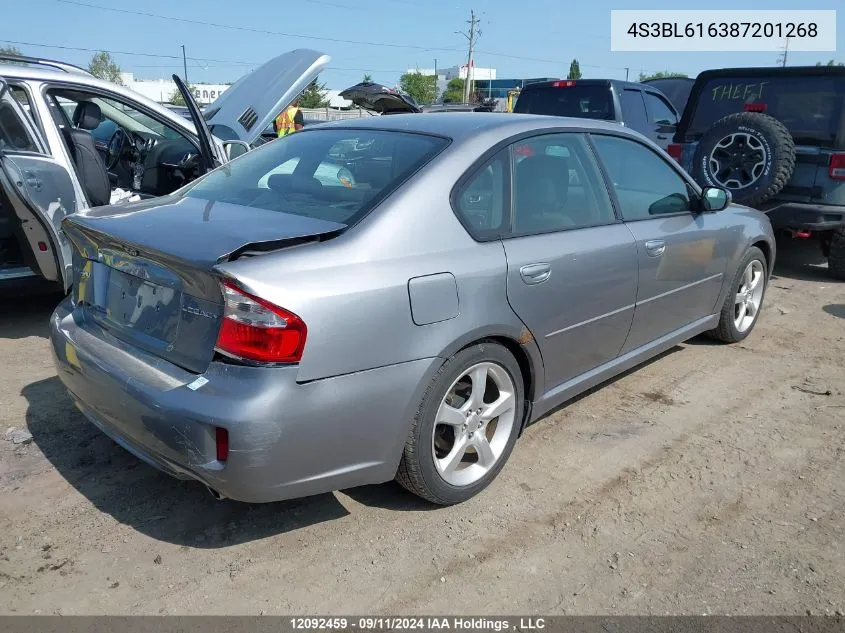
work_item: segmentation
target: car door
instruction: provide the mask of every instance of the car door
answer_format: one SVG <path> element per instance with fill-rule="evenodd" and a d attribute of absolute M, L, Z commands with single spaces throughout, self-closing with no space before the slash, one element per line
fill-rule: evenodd
<path fill-rule="evenodd" d="M 61 221 L 68 215 L 76 211 L 76 198 L 72 181 L 68 171 L 48 154 L 45 143 L 29 119 L 9 92 L 5 81 L 0 77 L 0 186 L 4 195 L 0 199 L 8 205 L 8 214 L 18 237 L 30 251 L 25 259 L 33 270 L 48 280 L 58 282 L 66 291 L 70 285 L 71 247 L 61 230 Z"/>
<path fill-rule="evenodd" d="M 510 147 L 512 162 L 512 209 L 510 230 L 502 240 L 507 258 L 507 294 L 511 307 L 534 335 L 543 356 L 547 392 L 584 373 L 616 358 L 624 342 L 633 318 L 637 281 L 636 244 L 631 234 L 615 216 L 611 201 L 585 136 L 576 132 L 539 135 L 522 140 Z"/>
<path fill-rule="evenodd" d="M 666 150 L 672 141 L 679 119 L 678 113 L 666 98 L 657 93 L 646 90 L 643 94 L 648 115 L 649 135 L 661 149 Z"/>
<path fill-rule="evenodd" d="M 591 139 L 615 194 L 617 204 L 627 227 L 636 239 L 638 264 L 638 286 L 633 324 L 622 353 L 638 348 L 712 314 L 721 289 L 730 254 L 735 250 L 742 231 L 727 232 L 718 214 L 699 212 L 696 190 L 665 154 L 637 140 L 607 133 L 592 133 Z"/>
<path fill-rule="evenodd" d="M 622 119 L 625 126 L 630 128 L 647 136 L 650 136 L 650 128 L 646 109 L 641 90 L 637 89 L 625 88 L 619 93 L 622 112 Z"/>

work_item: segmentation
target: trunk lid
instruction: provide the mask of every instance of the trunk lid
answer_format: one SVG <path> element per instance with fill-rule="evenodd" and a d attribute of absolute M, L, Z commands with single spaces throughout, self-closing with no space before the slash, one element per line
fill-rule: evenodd
<path fill-rule="evenodd" d="M 235 258 L 319 239 L 342 231 L 346 225 L 311 218 L 188 197 L 176 199 L 172 197 L 126 205 L 119 209 L 105 207 L 76 214 L 65 219 L 64 230 L 74 245 L 73 266 L 74 300 L 82 315 L 117 338 L 193 372 L 202 373 L 212 360 L 223 311 L 216 265 Z"/>
<path fill-rule="evenodd" d="M 421 113 L 422 109 L 411 96 L 396 89 L 372 82 L 361 82 L 339 93 L 340 97 L 350 101 L 355 105 L 363 109 L 381 114 Z"/>
<path fill-rule="evenodd" d="M 240 140 L 252 145 L 271 122 L 285 108 L 312 82 L 331 60 L 329 56 L 317 51 L 308 49 L 296 49 L 278 56 L 241 78 L 205 109 L 204 116 L 213 134 L 221 140 Z"/>

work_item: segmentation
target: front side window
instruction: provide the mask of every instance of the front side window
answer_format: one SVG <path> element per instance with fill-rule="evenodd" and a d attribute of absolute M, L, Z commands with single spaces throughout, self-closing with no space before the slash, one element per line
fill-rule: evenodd
<path fill-rule="evenodd" d="M 623 218 L 627 221 L 640 220 L 671 214 L 691 211 L 692 207 L 690 192 L 686 182 L 670 165 L 651 149 L 635 141 L 614 136 L 604 135 L 591 135 L 599 157 L 605 167 L 615 189 Z"/>
<path fill-rule="evenodd" d="M 643 131 L 648 127 L 646 110 L 641 91 L 637 90 L 626 89 L 621 92 L 621 104 L 624 118 L 627 125 L 633 129 L 639 131 Z"/>
<path fill-rule="evenodd" d="M 350 225 L 362 219 L 385 197 L 449 144 L 446 138 L 412 133 L 369 130 L 332 129 L 316 129 L 300 132 L 261 146 L 199 179 L 182 191 L 185 196 L 298 215 Z"/>
<path fill-rule="evenodd" d="M 652 93 L 645 92 L 645 97 L 648 107 L 651 122 L 658 125 L 676 125 L 678 121 L 676 114 L 662 98 Z"/>
<path fill-rule="evenodd" d="M 594 226 L 615 222 L 613 208 L 595 162 L 583 135 L 574 133 L 544 135 L 521 141 L 513 146 L 513 234 L 521 235 Z"/>

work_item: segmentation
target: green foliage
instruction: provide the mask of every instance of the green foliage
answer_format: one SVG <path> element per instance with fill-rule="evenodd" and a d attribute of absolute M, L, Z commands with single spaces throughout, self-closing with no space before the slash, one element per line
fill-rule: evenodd
<path fill-rule="evenodd" d="M 464 99 L 464 90 L 465 80 L 458 78 L 454 78 L 448 82 L 446 91 L 444 92 L 443 99 L 443 103 L 462 103 Z"/>
<path fill-rule="evenodd" d="M 119 66 L 109 53 L 102 51 L 93 56 L 89 64 L 88 70 L 93 75 L 98 78 L 118 84 L 124 85 L 120 76 L 121 70 Z"/>
<path fill-rule="evenodd" d="M 577 59 L 573 59 L 571 63 L 567 79 L 574 80 L 581 79 L 582 75 L 579 63 Z"/>
<path fill-rule="evenodd" d="M 183 97 L 181 92 L 177 88 L 169 95 L 168 102 L 171 104 L 181 106 L 185 106 L 187 105 Z M 187 87 L 192 94 L 196 93 L 195 92 L 195 88 L 192 84 L 187 84 Z"/>
<path fill-rule="evenodd" d="M 833 58 L 826 63 L 820 62 L 816 62 L 816 66 L 827 66 L 831 67 L 836 66 L 845 66 L 845 63 L 840 62 L 838 63 Z"/>
<path fill-rule="evenodd" d="M 305 108 L 321 108 L 326 107 L 330 104 L 326 98 L 327 92 L 326 85 L 319 83 L 319 78 L 315 78 L 304 91 L 300 94 L 300 107 Z"/>
<path fill-rule="evenodd" d="M 14 46 L 0 46 L 0 54 L 7 55 L 17 55 L 21 57 L 22 53 L 18 48 Z M 22 65 L 21 62 L 7 61 L 1 63 L 16 65 Z"/>
<path fill-rule="evenodd" d="M 640 72 L 638 81 L 642 82 L 645 81 L 655 79 L 678 78 L 685 78 L 689 76 L 685 73 L 666 71 L 662 71 L 649 75 Z"/>
<path fill-rule="evenodd" d="M 362 83 L 367 83 L 372 82 L 372 77 L 369 73 L 365 73 L 363 76 Z"/>
<path fill-rule="evenodd" d="M 436 77 L 432 75 L 424 75 L 418 72 L 404 73 L 400 78 L 400 88 L 416 100 L 420 104 L 430 104 L 434 102 L 436 98 Z"/>

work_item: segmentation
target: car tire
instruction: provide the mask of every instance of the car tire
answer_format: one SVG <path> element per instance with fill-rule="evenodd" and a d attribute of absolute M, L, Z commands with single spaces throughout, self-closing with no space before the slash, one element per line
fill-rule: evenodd
<path fill-rule="evenodd" d="M 694 154 L 692 170 L 693 177 L 700 185 L 721 187 L 730 190 L 734 202 L 752 207 L 756 207 L 775 196 L 782 190 L 792 176 L 795 168 L 795 146 L 791 134 L 783 124 L 773 117 L 762 113 L 743 112 L 729 115 L 715 122 L 703 135 Z"/>
<path fill-rule="evenodd" d="M 759 248 L 752 246 L 747 250 L 738 267 L 721 310 L 718 326 L 707 333 L 712 337 L 726 343 L 736 343 L 746 338 L 755 326 L 761 310 L 769 277 L 769 273 L 765 256 Z M 748 313 L 753 305 L 753 314 Z M 749 270 L 752 281 L 749 283 Z M 743 301 L 738 300 L 742 295 Z"/>
<path fill-rule="evenodd" d="M 417 410 L 396 475 L 396 481 L 411 492 L 434 504 L 451 505 L 465 501 L 486 488 L 500 472 L 511 453 L 520 431 L 524 413 L 523 379 L 517 361 L 507 349 L 493 341 L 483 341 L 460 351 L 443 363 L 431 381 Z M 483 448 L 484 437 L 488 451 Z M 484 371 L 484 378 L 476 380 Z M 498 403 L 498 409 L 489 407 Z"/>
<path fill-rule="evenodd" d="M 845 280 L 845 228 L 841 228 L 834 232 L 831 238 L 828 255 L 828 268 L 831 275 L 838 280 Z"/>

